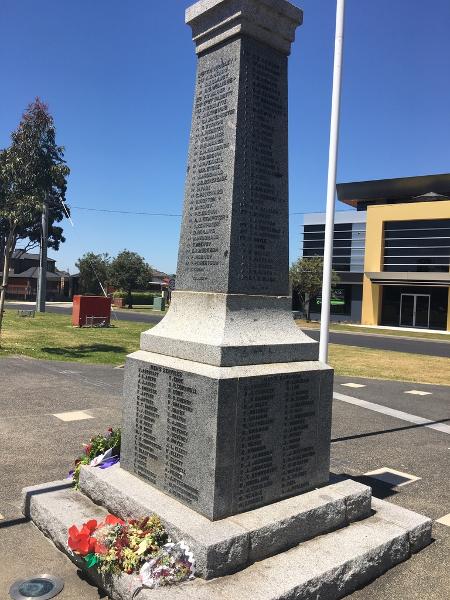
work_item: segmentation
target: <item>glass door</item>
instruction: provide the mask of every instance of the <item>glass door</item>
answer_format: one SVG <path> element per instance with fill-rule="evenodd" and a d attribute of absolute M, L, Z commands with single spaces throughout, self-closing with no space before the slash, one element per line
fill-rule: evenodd
<path fill-rule="evenodd" d="M 414 312 L 415 296 L 411 294 L 401 294 L 400 316 L 400 320 L 399 325 L 405 327 L 414 327 Z"/>
<path fill-rule="evenodd" d="M 430 295 L 416 295 L 415 318 L 414 323 L 414 327 L 429 328 L 430 304 Z"/>
<path fill-rule="evenodd" d="M 405 327 L 429 328 L 430 308 L 430 295 L 422 294 L 401 294 L 400 313 L 400 320 L 399 325 Z"/>

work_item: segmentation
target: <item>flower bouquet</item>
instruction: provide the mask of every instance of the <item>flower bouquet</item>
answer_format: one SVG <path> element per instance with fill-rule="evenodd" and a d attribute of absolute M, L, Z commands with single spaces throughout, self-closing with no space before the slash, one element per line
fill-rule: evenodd
<path fill-rule="evenodd" d="M 172 543 L 159 518 L 155 515 L 139 520 L 125 521 L 109 513 L 101 523 L 94 519 L 85 523 L 79 528 L 74 524 L 69 530 L 68 546 L 72 553 L 83 558 L 87 567 L 96 567 L 99 572 L 119 575 L 123 573 L 129 574 L 138 573 L 143 587 L 154 588 L 181 582 L 194 577 L 195 567 L 194 557 L 184 542 Z"/>
<path fill-rule="evenodd" d="M 98 466 L 101 468 L 106 468 L 115 464 L 120 460 L 121 430 L 118 428 L 114 429 L 110 427 L 107 431 L 106 435 L 99 434 L 93 437 L 88 444 L 84 444 L 84 455 L 76 459 L 74 469 L 69 472 L 69 478 L 72 478 L 76 488 L 78 488 L 80 470 L 82 465 Z"/>
<path fill-rule="evenodd" d="M 179 583 L 194 577 L 195 569 L 195 561 L 193 555 L 184 542 L 177 543 L 166 543 L 154 557 L 146 561 L 140 570 L 140 579 L 144 587 L 153 588 Z"/>
<path fill-rule="evenodd" d="M 140 520 L 134 520 L 124 521 L 112 515 L 107 515 L 103 521 L 89 520 L 79 530 L 74 524 L 69 530 L 68 546 L 74 554 L 82 556 L 88 567 L 96 566 L 99 572 L 117 574 L 124 572 L 130 574 L 139 570 L 146 560 L 156 554 L 168 539 L 167 533 L 158 517 L 154 515 Z"/>

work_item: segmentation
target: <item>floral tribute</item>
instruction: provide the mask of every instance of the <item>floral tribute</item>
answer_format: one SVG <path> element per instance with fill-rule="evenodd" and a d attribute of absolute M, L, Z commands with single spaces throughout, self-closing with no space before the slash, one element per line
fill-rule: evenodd
<path fill-rule="evenodd" d="M 178 543 L 167 543 L 161 549 L 153 558 L 145 562 L 140 571 L 140 578 L 143 586 L 153 588 L 178 583 L 194 577 L 195 567 L 195 561 L 193 555 L 183 541 Z"/>
<path fill-rule="evenodd" d="M 174 544 L 170 540 L 159 518 L 155 515 L 139 520 L 125 521 L 109 513 L 101 523 L 94 519 L 86 522 L 79 528 L 75 525 L 69 528 L 68 546 L 72 553 L 83 558 L 87 567 L 96 567 L 100 573 L 120 574 L 125 573 L 129 574 L 138 573 L 143 587 L 153 588 L 180 582 L 193 577 L 195 570 L 195 561 L 187 546 L 182 542 Z"/>
<path fill-rule="evenodd" d="M 74 469 L 69 472 L 69 476 L 73 481 L 76 488 L 78 488 L 80 471 L 82 465 L 98 466 L 103 469 L 119 462 L 120 458 L 121 432 L 120 428 L 114 429 L 110 427 L 107 431 L 106 435 L 99 434 L 91 438 L 88 444 L 84 444 L 84 454 L 76 459 Z"/>

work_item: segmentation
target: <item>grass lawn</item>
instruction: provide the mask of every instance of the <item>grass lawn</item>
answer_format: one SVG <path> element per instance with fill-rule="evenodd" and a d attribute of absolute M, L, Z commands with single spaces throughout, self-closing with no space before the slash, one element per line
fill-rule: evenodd
<path fill-rule="evenodd" d="M 431 333 L 424 332 L 420 330 L 414 331 L 405 331 L 393 329 L 388 329 L 354 326 L 346 324 L 332 323 L 330 327 L 330 330 L 338 332 L 350 332 L 356 334 L 384 335 L 388 336 L 421 338 L 438 340 L 446 342 L 450 344 L 450 335 L 447 334 Z M 312 321 L 309 322 L 303 319 L 296 319 L 296 323 L 303 329 L 320 329 L 320 322 Z"/>
<path fill-rule="evenodd" d="M 36 314 L 35 318 L 17 316 L 16 311 L 8 309 L 5 314 L 1 339 L 0 357 L 8 355 L 23 355 L 40 359 L 74 361 L 89 363 L 99 363 L 115 365 L 122 364 L 126 355 L 138 349 L 140 333 L 153 325 L 145 323 L 123 322 L 112 321 L 113 327 L 107 328 L 72 328 L 70 315 L 61 315 L 49 313 Z"/>
<path fill-rule="evenodd" d="M 35 318 L 18 317 L 15 310 L 7 310 L 5 315 L 0 357 L 10 355 L 23 355 L 35 358 L 118 365 L 123 363 L 126 355 L 138 349 L 140 333 L 150 328 L 151 324 L 135 322 L 113 321 L 113 328 L 73 328 L 70 323 L 70 316 L 49 313 L 43 314 L 36 314 Z M 450 359 L 330 344 L 330 363 L 340 375 L 402 380 L 416 382 L 450 385 Z"/>

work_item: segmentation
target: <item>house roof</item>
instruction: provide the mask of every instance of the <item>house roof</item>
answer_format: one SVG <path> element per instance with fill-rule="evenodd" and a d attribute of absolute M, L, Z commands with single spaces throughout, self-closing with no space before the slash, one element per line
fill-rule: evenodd
<path fill-rule="evenodd" d="M 55 272 L 58 276 L 63 277 L 70 277 L 70 273 L 69 272 L 64 270 L 60 270 L 56 268 L 55 267 Z"/>
<path fill-rule="evenodd" d="M 160 278 L 168 277 L 168 274 L 167 274 L 156 269 L 151 269 L 152 273 L 152 277 L 162 277 Z"/>
<path fill-rule="evenodd" d="M 12 258 L 21 259 L 34 260 L 39 261 L 40 259 L 40 254 L 38 253 L 30 253 L 24 252 L 20 249 L 16 249 L 13 254 Z M 47 259 L 48 262 L 56 262 L 56 260 L 49 257 Z"/>
<path fill-rule="evenodd" d="M 20 273 L 13 273 L 9 275 L 9 278 L 21 278 L 34 279 L 38 279 L 39 275 L 39 267 L 30 267 L 30 268 Z M 47 271 L 46 276 L 46 280 L 60 280 L 61 276 L 51 272 Z"/>

